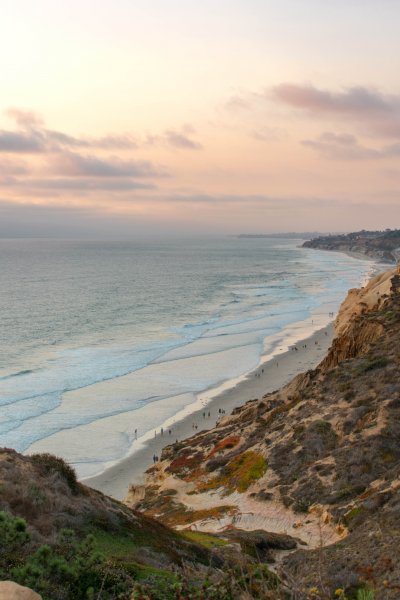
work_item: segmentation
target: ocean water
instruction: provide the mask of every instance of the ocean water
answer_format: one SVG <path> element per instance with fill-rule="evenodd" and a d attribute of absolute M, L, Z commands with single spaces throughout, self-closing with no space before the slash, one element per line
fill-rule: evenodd
<path fill-rule="evenodd" d="M 345 255 L 299 248 L 301 240 L 226 237 L 221 239 L 181 240 L 154 243 L 33 240 L 0 240 L 0 444 L 26 453 L 46 451 L 55 453 L 72 462 L 81 478 L 94 475 L 132 452 L 141 439 L 170 420 L 182 409 L 190 410 L 201 393 L 242 376 L 256 368 L 263 356 L 276 352 L 289 340 L 293 342 L 327 323 L 331 311 L 336 312 L 348 289 L 361 284 L 372 269 L 371 262 L 354 259 Z"/>

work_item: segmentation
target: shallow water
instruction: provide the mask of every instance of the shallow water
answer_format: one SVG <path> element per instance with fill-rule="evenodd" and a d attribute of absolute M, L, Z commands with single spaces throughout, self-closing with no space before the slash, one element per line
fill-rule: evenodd
<path fill-rule="evenodd" d="M 52 241 L 46 240 L 0 240 L 0 310 L 0 445 L 26 452 L 50 451 L 65 457 L 75 465 L 80 476 L 93 475 L 129 453 L 136 435 L 140 438 L 195 401 L 198 393 L 245 374 L 257 366 L 262 355 L 271 351 L 298 328 L 302 333 L 327 323 L 329 311 L 336 311 L 348 288 L 360 285 L 372 264 L 340 254 L 297 248 L 301 241 L 270 238 L 228 238 L 158 243 Z"/>

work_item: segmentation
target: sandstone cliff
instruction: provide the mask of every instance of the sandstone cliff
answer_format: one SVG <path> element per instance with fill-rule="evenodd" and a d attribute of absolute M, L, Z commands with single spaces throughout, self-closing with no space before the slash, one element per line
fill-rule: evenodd
<path fill-rule="evenodd" d="M 169 447 L 163 453 L 161 463 L 148 471 L 147 486 L 138 502 L 138 495 L 133 501 L 138 509 L 176 528 L 218 533 L 224 539 L 252 545 L 268 560 L 277 560 L 277 570 L 297 598 L 309 598 L 305 590 L 316 586 L 320 598 L 331 598 L 336 588 L 346 588 L 350 599 L 366 586 L 375 589 L 375 598 L 390 599 L 398 598 L 400 593 L 400 568 L 394 560 L 400 540 L 398 525 L 400 514 L 400 379 L 398 375 L 400 363 L 400 271 L 394 269 L 374 279 L 364 290 L 351 290 L 342 307 L 336 322 L 337 335 L 327 356 L 317 369 L 299 376 L 283 389 L 246 404 L 221 422 L 214 430 L 200 433 L 186 441 Z M 275 545 L 262 532 L 276 535 Z"/>

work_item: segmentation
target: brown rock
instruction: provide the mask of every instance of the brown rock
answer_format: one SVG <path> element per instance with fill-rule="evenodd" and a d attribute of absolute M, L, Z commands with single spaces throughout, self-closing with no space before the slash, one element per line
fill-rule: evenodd
<path fill-rule="evenodd" d="M 19 585 L 19 584 L 9 581 L 0 582 L 0 600 L 42 600 L 41 596 L 35 592 L 28 588 Z"/>

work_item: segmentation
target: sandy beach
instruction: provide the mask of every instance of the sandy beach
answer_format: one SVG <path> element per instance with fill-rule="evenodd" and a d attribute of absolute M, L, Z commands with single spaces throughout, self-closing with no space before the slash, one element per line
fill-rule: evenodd
<path fill-rule="evenodd" d="M 235 408 L 242 405 L 249 400 L 261 397 L 265 394 L 280 388 L 291 380 L 294 376 L 311 368 L 316 367 L 325 355 L 332 340 L 334 331 L 332 323 L 314 333 L 310 336 L 296 343 L 297 350 L 291 349 L 261 364 L 243 380 L 233 387 L 225 390 L 206 402 L 207 394 L 199 395 L 200 399 L 204 396 L 203 405 L 198 411 L 192 412 L 162 432 L 158 430 L 153 437 L 144 442 L 138 441 L 138 450 L 97 476 L 85 479 L 84 483 L 117 499 L 121 500 L 127 495 L 130 484 L 139 485 L 144 483 L 144 473 L 153 463 L 153 456 L 160 456 L 163 448 L 175 442 L 189 437 L 195 433 L 213 428 L 221 415 L 220 410 L 228 414 Z"/>

